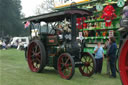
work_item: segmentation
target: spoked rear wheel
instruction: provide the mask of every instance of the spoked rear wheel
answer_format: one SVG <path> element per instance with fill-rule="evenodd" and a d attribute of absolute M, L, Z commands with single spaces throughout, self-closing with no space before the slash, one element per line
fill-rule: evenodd
<path fill-rule="evenodd" d="M 70 80 L 74 74 L 75 70 L 75 64 L 73 59 L 70 54 L 66 53 L 64 53 L 60 55 L 58 59 L 58 66 L 57 64 L 58 68 L 58 71 L 61 77 L 65 79 Z"/>
<path fill-rule="evenodd" d="M 127 36 L 126 40 L 125 40 L 123 45 L 122 46 L 121 53 L 120 51 L 119 65 L 120 75 L 123 85 L 128 85 L 128 38 Z"/>
<path fill-rule="evenodd" d="M 42 71 L 45 65 L 46 60 L 46 56 L 44 47 L 42 43 L 38 40 L 33 40 L 29 45 L 27 53 L 28 60 L 27 58 L 28 62 L 28 64 L 31 71 L 34 72 L 38 72 L 38 73 Z"/>
<path fill-rule="evenodd" d="M 81 60 L 84 65 L 79 67 L 80 72 L 83 76 L 87 76 L 88 77 L 92 76 L 95 70 L 96 63 L 94 58 L 93 55 L 89 54 L 91 53 L 85 52 L 81 54 L 83 55 L 82 56 Z"/>

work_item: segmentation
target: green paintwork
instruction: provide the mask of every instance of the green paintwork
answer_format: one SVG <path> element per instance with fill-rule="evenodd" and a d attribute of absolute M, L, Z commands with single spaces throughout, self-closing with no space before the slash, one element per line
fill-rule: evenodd
<path fill-rule="evenodd" d="M 86 48 L 85 47 L 84 52 L 88 52 L 94 54 L 94 48 L 92 47 L 88 48 Z M 104 50 L 104 54 L 106 54 L 106 50 Z"/>
<path fill-rule="evenodd" d="M 84 21 L 86 23 L 91 23 L 100 22 L 104 22 L 104 19 L 96 19 L 98 20 L 94 20 Z M 120 18 L 121 17 L 117 17 L 117 18 L 112 21 L 116 20 L 119 20 Z"/>
<path fill-rule="evenodd" d="M 80 29 L 80 31 L 84 31 L 95 30 L 102 30 L 100 31 L 105 30 L 117 30 L 119 28 L 107 28 L 103 29 L 99 28 L 94 28 L 92 29 Z"/>

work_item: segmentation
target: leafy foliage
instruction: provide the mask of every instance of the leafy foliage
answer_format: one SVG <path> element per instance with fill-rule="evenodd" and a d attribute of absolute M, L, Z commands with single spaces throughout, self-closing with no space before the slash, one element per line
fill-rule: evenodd
<path fill-rule="evenodd" d="M 0 0 L 0 13 L 1 11 L 0 16 L 0 37 L 3 37 L 8 35 L 11 36 L 18 36 L 22 33 L 24 29 L 23 30 L 23 25 L 20 19 L 21 15 L 20 16 L 21 12 L 21 8 L 22 8 L 20 4 L 22 2 L 19 0 Z"/>

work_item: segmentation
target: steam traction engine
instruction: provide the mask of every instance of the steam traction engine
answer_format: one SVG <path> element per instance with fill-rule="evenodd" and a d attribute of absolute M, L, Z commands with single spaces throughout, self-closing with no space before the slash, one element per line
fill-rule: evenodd
<path fill-rule="evenodd" d="M 54 68 L 59 71 L 58 72 L 62 78 L 67 79 L 71 79 L 75 72 L 75 67 L 78 67 L 81 74 L 84 76 L 90 77 L 94 73 L 95 65 L 95 61 L 93 55 L 87 52 L 83 52 L 83 50 L 85 47 L 85 39 L 83 38 L 75 39 L 78 37 L 78 33 L 76 27 L 76 18 L 77 18 L 85 16 L 92 15 L 92 13 L 86 10 L 80 9 L 67 9 L 69 10 L 60 11 L 31 17 L 24 19 L 24 22 L 30 21 L 30 33 L 32 34 L 31 30 L 35 30 L 35 34 L 37 36 L 32 37 L 30 41 L 29 45 L 26 51 L 26 56 L 28 63 L 28 65 L 31 71 L 34 72 L 41 73 L 45 66 L 55 67 Z M 40 26 L 36 27 L 39 29 L 35 29 L 34 24 L 41 24 L 39 23 L 44 22 L 47 24 L 46 30 L 45 32 L 42 32 L 42 28 L 44 31 L 44 28 Z M 67 23 L 68 21 L 68 25 Z"/>

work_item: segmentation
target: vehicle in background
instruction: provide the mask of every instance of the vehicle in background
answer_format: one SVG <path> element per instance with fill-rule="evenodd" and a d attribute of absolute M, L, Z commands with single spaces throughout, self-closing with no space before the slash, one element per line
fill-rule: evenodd
<path fill-rule="evenodd" d="M 13 37 L 13 39 L 11 41 L 10 46 L 13 48 L 21 49 L 22 50 L 26 49 L 29 43 L 29 38 L 27 37 Z"/>

